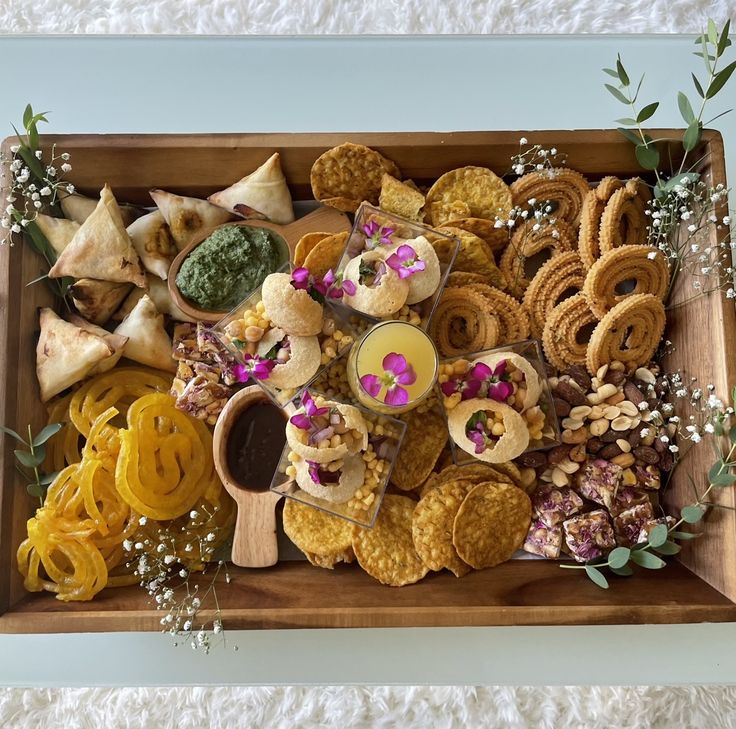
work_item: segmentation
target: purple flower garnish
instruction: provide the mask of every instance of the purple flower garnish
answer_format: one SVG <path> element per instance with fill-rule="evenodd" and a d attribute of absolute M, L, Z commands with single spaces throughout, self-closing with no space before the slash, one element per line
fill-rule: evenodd
<path fill-rule="evenodd" d="M 309 269 L 302 267 L 293 270 L 292 275 L 291 282 L 294 288 L 307 290 L 309 288 L 311 275 Z"/>
<path fill-rule="evenodd" d="M 305 430 L 310 430 L 313 426 L 313 419 L 328 414 L 330 408 L 326 407 L 317 407 L 309 392 L 305 391 L 302 396 L 301 401 L 302 405 L 298 412 L 290 418 L 290 422 L 298 428 Z"/>
<path fill-rule="evenodd" d="M 386 388 L 383 402 L 392 406 L 402 406 L 407 404 L 409 400 L 408 391 L 400 385 L 412 385 L 416 380 L 416 374 L 411 364 L 399 353 L 391 352 L 385 356 L 382 362 L 383 373 L 379 375 L 368 374 L 361 377 L 360 382 L 365 391 L 374 398 L 379 399 L 379 394 L 382 388 Z"/>
<path fill-rule="evenodd" d="M 330 269 L 324 276 L 321 281 L 322 287 L 322 292 L 324 296 L 335 299 L 340 299 L 345 294 L 352 296 L 356 291 L 356 287 L 354 283 L 348 279 L 343 278 L 344 274 L 341 272 L 336 274 Z"/>
<path fill-rule="evenodd" d="M 474 450 L 476 454 L 482 453 L 486 448 L 488 444 L 493 442 L 486 429 L 488 420 L 487 414 L 483 411 L 478 411 L 472 415 L 466 424 L 465 428 L 467 437 L 475 444 Z"/>
<path fill-rule="evenodd" d="M 417 257 L 417 253 L 411 246 L 404 244 L 399 247 L 386 261 L 387 265 L 396 271 L 401 279 L 405 279 L 418 272 L 425 270 L 426 264 Z"/>
<path fill-rule="evenodd" d="M 291 284 L 297 289 L 306 290 L 312 298 L 323 304 L 325 298 L 341 299 L 344 293 L 353 295 L 356 289 L 355 284 L 348 280 L 343 280 L 343 273 L 335 274 L 331 269 L 322 277 L 314 276 L 307 268 L 299 267 L 292 272 Z"/>
<path fill-rule="evenodd" d="M 375 221 L 370 221 L 361 227 L 366 237 L 365 244 L 366 249 L 371 250 L 381 245 L 392 245 L 391 236 L 396 230 L 391 227 L 382 227 Z"/>
<path fill-rule="evenodd" d="M 494 369 L 482 362 L 475 362 L 465 375 L 453 378 L 440 385 L 443 394 L 447 397 L 459 392 L 462 400 L 472 399 L 476 397 L 487 398 L 504 403 L 513 393 L 513 385 L 508 381 L 506 372 L 507 360 L 501 360 Z"/>
<path fill-rule="evenodd" d="M 239 364 L 234 367 L 234 374 L 240 382 L 246 382 L 252 378 L 260 380 L 265 380 L 269 378 L 271 372 L 278 362 L 270 359 L 261 358 L 257 355 L 246 353 L 244 356 L 245 364 Z"/>
<path fill-rule="evenodd" d="M 312 461 L 307 461 L 308 467 L 308 472 L 311 479 L 315 484 L 321 484 L 322 482 L 320 476 L 320 464 Z"/>

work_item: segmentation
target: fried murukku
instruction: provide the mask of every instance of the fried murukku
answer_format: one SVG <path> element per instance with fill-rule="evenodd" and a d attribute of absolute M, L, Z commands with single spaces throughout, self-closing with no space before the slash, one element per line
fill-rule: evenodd
<path fill-rule="evenodd" d="M 553 309 L 566 298 L 581 291 L 585 280 L 585 268 L 579 255 L 574 252 L 566 252 L 553 257 L 542 266 L 531 281 L 524 294 L 523 305 L 529 316 L 531 335 L 536 338 L 542 338 L 546 320 Z"/>
<path fill-rule="evenodd" d="M 511 343 L 528 339 L 530 331 L 528 314 L 515 298 L 496 288 L 483 284 L 469 284 L 464 289 L 481 294 L 489 305 L 491 311 L 498 319 L 500 328 L 498 344 Z"/>
<path fill-rule="evenodd" d="M 641 181 L 637 179 L 627 181 L 626 185 L 612 194 L 601 216 L 599 236 L 599 245 L 601 253 L 605 253 L 613 249 L 626 245 L 640 245 L 646 242 L 647 234 L 648 218 L 645 214 L 647 203 L 650 198 L 648 187 Z"/>
<path fill-rule="evenodd" d="M 480 274 L 463 271 L 452 271 L 447 278 L 447 287 L 459 287 L 474 283 L 487 283 L 486 278 Z"/>
<path fill-rule="evenodd" d="M 562 370 L 572 365 L 585 365 L 588 348 L 588 339 L 585 335 L 585 329 L 597 324 L 597 319 L 590 308 L 588 301 L 583 293 L 579 293 L 569 298 L 564 300 L 553 309 L 548 316 L 544 327 L 542 341 L 545 354 L 549 362 L 558 369 Z M 606 362 L 613 361 L 613 357 Z"/>
<path fill-rule="evenodd" d="M 491 348 L 499 343 L 501 328 L 498 317 L 494 314 L 487 299 L 479 293 L 471 290 L 468 286 L 446 288 L 443 292 L 432 319 L 430 327 L 430 335 L 442 356 L 450 357 Z"/>
<path fill-rule="evenodd" d="M 442 484 L 422 497 L 415 507 L 412 522 L 412 535 L 415 548 L 423 563 L 432 571 L 439 571 L 445 568 L 451 571 L 457 577 L 462 577 L 472 569 L 460 559 L 453 543 L 453 529 L 455 518 L 466 496 L 476 485 L 470 481 L 454 480 Z"/>
<path fill-rule="evenodd" d="M 590 268 L 596 260 L 600 257 L 599 236 L 601 217 L 610 198 L 614 192 L 623 186 L 623 182 L 613 176 L 608 176 L 603 178 L 597 186 L 589 191 L 584 199 L 581 213 L 578 246 L 581 257 L 586 268 Z"/>
<path fill-rule="evenodd" d="M 482 218 L 463 217 L 463 218 L 448 220 L 441 224 L 447 227 L 459 228 L 467 231 L 477 236 L 482 239 L 487 243 L 494 254 L 501 252 L 507 245 L 509 241 L 509 235 L 507 226 L 499 227 L 495 227 L 495 221 Z"/>
<path fill-rule="evenodd" d="M 596 261 L 587 274 L 583 290 L 595 315 L 600 319 L 619 302 L 635 294 L 648 293 L 664 300 L 669 285 L 669 270 L 667 258 L 663 252 L 653 246 L 645 245 L 629 245 L 614 249 L 609 251 Z M 620 291 L 628 284 L 629 291 Z"/>
<path fill-rule="evenodd" d="M 634 294 L 615 305 L 601 320 L 591 336 L 587 351 L 587 365 L 589 373 L 595 373 L 603 365 L 615 360 L 623 362 L 628 371 L 646 365 L 654 355 L 664 330 L 666 319 L 664 304 L 658 297 L 652 294 Z"/>
<path fill-rule="evenodd" d="M 370 575 L 383 584 L 393 586 L 401 586 L 418 582 L 427 574 L 428 569 L 417 553 L 414 544 L 412 534 L 412 519 L 416 501 L 405 496 L 388 494 L 384 498 L 373 528 L 369 529 L 353 525 L 352 544 L 353 550 L 361 567 Z"/>
<path fill-rule="evenodd" d="M 495 566 L 510 559 L 516 550 L 520 548 L 528 531 L 531 520 L 531 502 L 527 494 L 517 487 L 496 483 L 478 484 L 468 493 L 457 514 L 453 528 L 453 542 L 459 557 L 470 566 L 479 569 Z"/>
<path fill-rule="evenodd" d="M 563 220 L 574 228 L 579 226 L 583 201 L 589 190 L 588 182 L 579 172 L 566 168 L 551 168 L 525 174 L 511 184 L 511 189 L 514 205 L 526 209 L 531 199 L 536 200 L 536 206 L 559 220 Z"/>
<path fill-rule="evenodd" d="M 575 246 L 574 233 L 570 226 L 562 220 L 542 225 L 535 220 L 527 220 L 514 233 L 500 260 L 500 269 L 506 281 L 509 293 L 521 299 L 536 271 L 528 271 L 530 260 L 543 252 L 548 252 L 548 259 L 561 253 L 573 251 Z"/>
<path fill-rule="evenodd" d="M 441 217 L 443 208 L 434 206 L 435 203 L 441 203 L 446 206 L 457 201 L 464 203 L 468 210 L 465 214 L 465 208 L 454 208 L 452 217 L 456 218 L 471 217 L 495 220 L 496 216 L 506 219 L 510 212 L 512 205 L 511 191 L 504 181 L 488 168 L 474 166 L 468 166 L 449 171 L 437 179 L 426 195 L 427 206 L 429 210 L 431 225 L 436 226 L 442 224 Z"/>
<path fill-rule="evenodd" d="M 496 264 L 494 256 L 488 244 L 481 238 L 460 228 L 440 227 L 436 231 L 452 237 L 452 239 L 434 237 L 430 236 L 431 242 L 436 250 L 454 245 L 454 239 L 458 240 L 459 244 L 452 270 L 458 272 L 470 272 L 483 275 L 487 283 L 504 289 L 506 285 L 504 277 Z"/>
<path fill-rule="evenodd" d="M 414 410 L 400 417 L 408 425 L 395 463 L 391 473 L 391 483 L 402 491 L 410 491 L 422 485 L 432 471 L 448 439 L 446 424 L 443 415 L 435 410 L 420 413 Z"/>
<path fill-rule="evenodd" d="M 383 175 L 387 173 L 396 178 L 400 178 L 401 174 L 397 165 L 376 151 L 365 146 L 347 142 L 324 152 L 313 164 L 310 174 L 310 181 L 314 198 L 325 204 L 346 212 L 355 212 L 362 201 L 367 200 L 374 205 L 378 204 Z"/>

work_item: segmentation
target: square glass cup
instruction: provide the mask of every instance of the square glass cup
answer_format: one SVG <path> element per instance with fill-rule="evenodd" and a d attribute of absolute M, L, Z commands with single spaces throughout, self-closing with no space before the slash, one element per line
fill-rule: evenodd
<path fill-rule="evenodd" d="M 560 428 L 542 356 L 540 342 L 534 338 L 474 353 L 440 360 L 440 381 L 437 387 L 444 414 L 449 423 L 449 410 L 446 405 L 445 396 L 441 389 L 446 376 L 445 371 L 448 365 L 454 365 L 462 360 L 471 364 L 484 356 L 504 352 L 512 353 L 522 357 L 532 366 L 540 378 L 541 392 L 536 404 L 544 415 L 541 438 L 529 441 L 529 445 L 523 452 L 545 450 L 560 444 Z M 461 466 L 481 460 L 463 449 L 450 437 L 449 441 L 454 463 Z"/>
<path fill-rule="evenodd" d="M 252 377 L 248 384 L 258 384 L 277 405 L 282 406 L 298 396 L 331 362 L 349 349 L 357 336 L 344 308 L 335 306 L 330 299 L 323 304 L 323 329 L 317 336 L 321 352 L 320 366 L 305 382 L 296 387 L 282 389 L 269 382 L 269 378 L 261 379 Z M 263 312 L 259 312 L 258 308 L 262 298 L 262 287 L 259 287 L 212 327 L 212 331 L 232 356 L 242 365 L 247 361 L 245 355 L 258 344 L 247 341 L 248 326 L 260 327 L 268 321 L 263 319 Z M 289 273 L 291 267 L 287 264 L 278 270 L 278 273 Z"/>
<path fill-rule="evenodd" d="M 371 528 L 374 524 L 397 457 L 406 431 L 406 424 L 395 418 L 373 412 L 354 403 L 350 403 L 360 410 L 369 427 L 369 444 L 376 455 L 366 462 L 366 477 L 376 469 L 372 462 L 378 462 L 381 466 L 377 482 L 371 486 L 364 485 L 359 490 L 360 494 L 345 503 L 340 504 L 316 497 L 300 488 L 294 477 L 287 472 L 292 463 L 289 458 L 291 449 L 287 441 L 285 446 L 271 484 L 271 490 L 299 502 L 313 507 L 366 528 Z M 308 391 L 312 397 L 327 396 L 310 387 Z M 288 410 L 293 413 L 298 403 L 292 403 Z M 335 400 L 345 402 L 345 398 L 336 397 Z"/>
<path fill-rule="evenodd" d="M 427 330 L 446 283 L 457 253 L 459 242 L 456 238 L 437 231 L 426 225 L 400 217 L 363 202 L 356 212 L 353 227 L 347 241 L 343 256 L 338 266 L 338 271 L 344 274 L 345 268 L 352 259 L 370 249 L 365 246 L 370 239 L 365 230 L 366 226 L 377 226 L 378 236 L 383 231 L 388 231 L 384 237 L 389 243 L 376 245 L 377 250 L 389 245 L 406 242 L 410 245 L 412 239 L 423 236 L 431 243 L 438 257 L 440 274 L 438 286 L 432 295 L 410 306 L 405 305 L 400 313 L 382 318 L 359 312 L 345 302 L 341 306 L 369 320 L 374 324 L 385 319 L 402 319 Z"/>

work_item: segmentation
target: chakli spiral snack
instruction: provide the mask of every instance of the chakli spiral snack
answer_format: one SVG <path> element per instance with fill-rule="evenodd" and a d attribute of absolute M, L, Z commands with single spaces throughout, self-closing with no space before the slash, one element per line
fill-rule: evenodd
<path fill-rule="evenodd" d="M 499 320 L 493 312 L 489 303 L 483 295 L 472 290 L 467 286 L 446 288 L 441 297 L 433 316 L 430 331 L 431 337 L 435 342 L 441 355 L 450 356 L 491 348 L 499 343 L 501 331 Z"/>
<path fill-rule="evenodd" d="M 529 284 L 530 280 L 527 276 L 526 266 L 529 259 L 545 250 L 549 250 L 551 258 L 563 252 L 573 251 L 575 244 L 573 231 L 568 224 L 561 220 L 541 226 L 534 220 L 527 220 L 514 233 L 509 244 L 504 251 L 500 261 L 500 269 L 506 280 L 508 291 L 515 296 L 521 298 Z"/>
<path fill-rule="evenodd" d="M 628 370 L 643 366 L 652 359 L 664 331 L 666 320 L 664 304 L 658 297 L 652 294 L 634 294 L 615 305 L 603 318 L 596 327 L 590 339 L 587 352 L 587 368 L 590 373 L 596 373 L 602 365 L 615 361 L 623 362 Z"/>
<path fill-rule="evenodd" d="M 591 308 L 598 318 L 603 318 L 608 311 L 621 301 L 634 294 L 651 294 L 663 300 L 667 292 L 669 280 L 669 270 L 665 253 L 649 245 L 628 245 L 608 251 L 593 264 L 586 277 L 583 290 L 587 297 Z M 622 294 L 617 289 L 625 282 L 635 283 L 633 290 Z"/>
<path fill-rule="evenodd" d="M 601 217 L 611 196 L 623 186 L 623 182 L 614 176 L 607 176 L 601 180 L 599 184 L 588 192 L 584 199 L 581 214 L 578 244 L 580 255 L 587 269 L 600 257 L 599 236 Z"/>
<path fill-rule="evenodd" d="M 611 196 L 601 216 L 599 236 L 599 246 L 602 254 L 623 245 L 637 245 L 646 242 L 648 219 L 645 214 L 646 204 L 650 198 L 647 186 L 640 180 L 636 178 L 627 182 L 625 186 L 615 191 Z"/>
<path fill-rule="evenodd" d="M 464 203 L 468 212 L 461 216 L 457 214 L 453 217 L 471 217 L 495 220 L 496 216 L 507 218 L 512 206 L 511 192 L 504 181 L 489 169 L 482 167 L 468 166 L 449 171 L 438 178 L 426 195 L 426 209 L 429 213 L 429 222 L 434 226 L 441 225 L 450 218 L 441 215 L 442 205 L 452 204 L 456 201 Z"/>
<path fill-rule="evenodd" d="M 583 201 L 589 190 L 588 182 L 579 172 L 566 168 L 550 168 L 539 171 L 530 172 L 517 180 L 510 186 L 514 205 L 526 209 L 530 200 L 535 200 L 544 212 L 548 202 L 553 209 L 547 212 L 554 215 L 557 220 L 563 220 L 576 229 L 579 225 Z"/>
<path fill-rule="evenodd" d="M 571 365 L 585 364 L 588 348 L 587 339 L 584 335 L 585 328 L 597 323 L 597 319 L 593 313 L 584 294 L 578 293 L 557 305 L 548 316 L 544 328 L 542 340 L 545 354 L 550 363 L 559 369 L 564 369 Z"/>
<path fill-rule="evenodd" d="M 535 275 L 524 293 L 523 305 L 529 316 L 531 335 L 537 338 L 542 338 L 546 321 L 549 315 L 564 297 L 582 290 L 585 279 L 585 268 L 579 255 L 574 252 L 566 252 L 555 256 L 544 264 Z"/>
<path fill-rule="evenodd" d="M 529 337 L 529 319 L 527 313 L 516 299 L 494 287 L 483 284 L 469 284 L 464 288 L 470 291 L 478 293 L 488 302 L 491 312 L 498 318 L 500 329 L 498 343 L 502 344 L 524 340 Z M 478 350 L 465 350 L 469 352 Z"/>

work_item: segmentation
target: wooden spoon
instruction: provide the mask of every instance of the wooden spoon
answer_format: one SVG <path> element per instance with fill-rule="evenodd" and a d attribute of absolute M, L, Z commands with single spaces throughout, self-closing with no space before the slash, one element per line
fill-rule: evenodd
<path fill-rule="evenodd" d="M 250 490 L 236 481 L 228 468 L 226 451 L 230 433 L 233 426 L 246 409 L 257 403 L 264 402 L 272 404 L 270 400 L 260 387 L 255 385 L 244 388 L 234 395 L 227 403 L 217 421 L 214 433 L 213 449 L 214 461 L 217 472 L 225 488 L 237 503 L 237 514 L 232 551 L 232 560 L 237 566 L 254 568 L 267 567 L 276 564 L 278 560 L 275 507 L 282 495 L 269 490 L 263 491 Z"/>
<path fill-rule="evenodd" d="M 228 311 L 215 311 L 198 308 L 181 294 L 176 284 L 176 277 L 183 262 L 190 253 L 216 230 L 226 226 L 244 226 L 268 228 L 278 234 L 286 241 L 289 251 L 289 260 L 293 260 L 294 250 L 299 239 L 309 232 L 318 232 L 335 233 L 349 231 L 351 227 L 347 215 L 333 208 L 324 206 L 286 225 L 275 224 L 269 221 L 254 219 L 226 223 L 204 230 L 176 256 L 171 265 L 168 274 L 168 289 L 173 300 L 184 313 L 196 320 L 213 322 L 222 318 Z"/>

